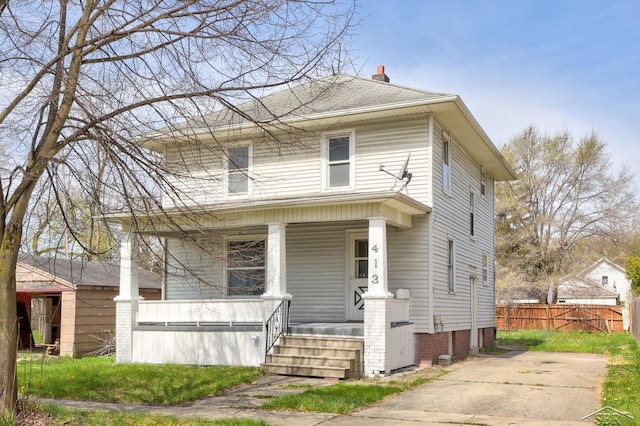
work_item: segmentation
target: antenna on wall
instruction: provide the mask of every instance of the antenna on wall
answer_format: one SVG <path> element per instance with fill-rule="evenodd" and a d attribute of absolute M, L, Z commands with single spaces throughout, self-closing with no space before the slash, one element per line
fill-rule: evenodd
<path fill-rule="evenodd" d="M 410 152 L 402 166 L 397 174 L 394 174 L 385 169 L 385 166 L 382 164 L 380 164 L 379 170 L 392 176 L 396 179 L 393 186 L 392 185 L 391 190 L 393 190 L 399 182 L 403 182 L 402 187 L 401 185 L 400 191 L 405 188 L 410 182 L 412 178 L 412 174 L 408 170 L 408 166 L 411 154 Z"/>

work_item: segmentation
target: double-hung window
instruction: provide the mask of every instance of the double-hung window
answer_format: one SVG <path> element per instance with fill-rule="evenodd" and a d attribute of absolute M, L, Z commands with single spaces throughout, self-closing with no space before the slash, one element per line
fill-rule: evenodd
<path fill-rule="evenodd" d="M 455 293 L 455 258 L 454 241 L 450 239 L 448 240 L 447 259 L 447 277 L 448 293 Z"/>
<path fill-rule="evenodd" d="M 353 187 L 354 173 L 354 166 L 353 162 L 354 150 L 353 132 L 343 134 L 327 136 L 325 140 L 324 153 L 325 164 L 324 171 L 325 176 L 324 183 L 325 189 L 344 189 Z"/>
<path fill-rule="evenodd" d="M 484 285 L 488 282 L 488 255 L 485 251 L 482 254 L 482 279 Z"/>
<path fill-rule="evenodd" d="M 487 176 L 486 171 L 483 166 L 481 169 L 480 192 L 480 193 L 483 198 L 486 196 L 486 188 Z"/>
<path fill-rule="evenodd" d="M 255 296 L 262 295 L 265 290 L 265 276 L 266 264 L 265 255 L 266 243 L 264 239 L 230 239 L 226 241 L 226 264 L 227 296 Z"/>
<path fill-rule="evenodd" d="M 473 237 L 475 236 L 475 193 L 472 191 L 470 191 L 469 200 L 469 214 L 470 236 Z"/>
<path fill-rule="evenodd" d="M 251 150 L 249 146 L 228 147 L 227 156 L 227 194 L 230 196 L 244 195 L 249 193 L 250 181 L 249 177 L 251 162 Z"/>
<path fill-rule="evenodd" d="M 443 133 L 442 154 L 442 177 L 443 189 L 448 192 L 451 188 L 450 187 L 451 184 L 450 179 L 450 143 L 449 137 Z"/>

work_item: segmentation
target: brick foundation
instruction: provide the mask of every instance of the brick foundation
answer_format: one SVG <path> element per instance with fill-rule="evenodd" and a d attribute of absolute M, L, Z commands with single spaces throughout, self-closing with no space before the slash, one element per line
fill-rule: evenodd
<path fill-rule="evenodd" d="M 438 356 L 440 355 L 449 353 L 449 333 L 439 333 L 435 334 L 421 333 L 415 333 L 415 364 L 418 366 L 428 366 L 429 364 L 436 365 L 438 361 Z"/>
<path fill-rule="evenodd" d="M 489 327 L 491 328 L 487 328 L 481 329 L 482 335 L 482 339 L 483 347 L 488 348 L 494 348 L 496 345 L 495 334 L 496 330 L 495 327 Z"/>
<path fill-rule="evenodd" d="M 450 354 L 454 360 L 461 360 L 468 356 L 470 352 L 470 330 L 459 330 L 456 331 L 432 334 L 424 333 L 415 333 L 415 365 L 420 366 L 436 365 L 438 362 L 438 355 Z M 495 347 L 495 327 L 479 329 L 479 333 L 482 333 L 482 347 Z M 453 353 L 449 354 L 449 335 L 451 335 Z"/>
<path fill-rule="evenodd" d="M 470 330 L 458 330 L 452 332 L 452 343 L 453 353 L 451 354 L 453 359 L 458 360 L 462 359 L 469 355 L 470 349 Z"/>

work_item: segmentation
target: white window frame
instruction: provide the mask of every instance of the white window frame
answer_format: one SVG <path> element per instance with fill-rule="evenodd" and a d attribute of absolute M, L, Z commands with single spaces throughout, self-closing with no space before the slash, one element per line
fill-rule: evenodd
<path fill-rule="evenodd" d="M 355 148 L 356 142 L 354 129 L 341 132 L 323 134 L 322 145 L 322 153 L 321 157 L 322 161 L 322 191 L 338 191 L 351 190 L 355 188 Z M 330 144 L 330 139 L 337 138 L 342 137 L 349 137 L 349 158 L 347 162 L 343 160 L 339 162 L 330 162 L 329 150 Z M 349 185 L 332 187 L 330 185 L 330 166 L 337 164 L 347 164 L 348 161 L 349 166 Z"/>
<path fill-rule="evenodd" d="M 456 270 L 455 263 L 455 240 L 452 238 L 448 238 L 447 241 L 447 289 L 450 294 L 455 294 L 456 290 L 455 270 Z"/>
<path fill-rule="evenodd" d="M 486 169 L 483 167 L 481 167 L 480 189 L 480 193 L 483 199 L 486 197 L 487 177 Z"/>
<path fill-rule="evenodd" d="M 473 190 L 470 190 L 469 197 L 469 234 L 472 239 L 476 237 L 477 230 L 476 227 L 476 218 L 475 193 Z"/>
<path fill-rule="evenodd" d="M 226 198 L 241 198 L 250 197 L 252 194 L 252 181 L 253 159 L 253 145 L 250 143 L 242 143 L 242 144 L 226 146 L 225 151 L 224 163 L 225 177 L 224 183 L 225 191 Z M 230 156 L 230 149 L 247 148 L 248 162 L 248 168 L 243 171 L 232 171 L 229 166 L 231 161 Z M 240 173 L 244 174 L 247 181 L 247 192 L 240 192 L 236 193 L 230 192 L 229 184 L 230 176 L 235 173 Z"/>
<path fill-rule="evenodd" d="M 482 280 L 483 284 L 487 284 L 488 282 L 488 254 L 485 250 L 482 253 L 482 258 L 481 262 L 482 266 Z"/>
<path fill-rule="evenodd" d="M 449 134 L 443 130 L 442 135 L 442 186 L 444 191 L 450 194 L 451 190 L 451 151 L 452 147 L 451 138 Z"/>
<path fill-rule="evenodd" d="M 229 279 L 229 271 L 238 270 L 264 270 L 264 285 L 266 291 L 267 267 L 267 255 L 268 251 L 267 244 L 267 235 L 227 235 L 224 239 L 224 284 L 224 293 L 226 298 L 231 298 L 235 299 L 242 298 L 256 298 L 261 296 L 264 292 L 260 295 L 236 294 L 230 294 Z M 243 241 L 250 242 L 255 242 L 262 241 L 264 244 L 264 266 L 234 267 L 229 267 L 228 256 L 228 242 L 241 242 Z"/>

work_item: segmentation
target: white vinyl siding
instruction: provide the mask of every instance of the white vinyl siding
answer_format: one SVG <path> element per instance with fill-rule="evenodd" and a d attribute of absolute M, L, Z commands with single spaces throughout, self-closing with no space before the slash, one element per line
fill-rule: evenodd
<path fill-rule="evenodd" d="M 345 321 L 346 273 L 345 234 L 346 224 L 336 223 L 328 224 L 291 224 L 287 226 L 287 292 L 293 296 L 291 307 L 291 321 L 316 321 L 320 322 Z"/>
<path fill-rule="evenodd" d="M 323 140 L 328 136 L 350 135 L 353 158 L 349 160 L 351 186 L 334 188 L 337 190 L 356 190 L 360 192 L 389 191 L 396 182 L 394 178 L 380 170 L 380 164 L 395 174 L 411 154 L 408 170 L 413 174 L 412 181 L 403 192 L 423 203 L 431 204 L 431 162 L 428 134 L 428 116 L 424 115 L 395 123 L 392 128 L 387 124 L 368 124 L 323 136 L 311 133 L 294 140 L 284 140 L 278 144 L 255 140 L 251 144 L 250 190 L 248 196 L 255 200 L 286 196 L 293 197 L 319 193 L 325 188 L 327 163 L 323 158 Z M 176 174 L 167 177 L 169 183 L 180 192 L 179 199 L 166 194 L 162 201 L 165 207 L 173 205 L 210 205 L 226 201 L 226 176 L 227 160 L 224 147 L 199 145 L 192 147 L 173 147 L 166 152 L 166 157 Z M 233 146 L 248 146 L 248 142 L 239 142 Z"/>
<path fill-rule="evenodd" d="M 432 321 L 432 317 L 428 309 L 429 285 L 429 245 L 427 214 L 413 217 L 413 227 L 409 229 L 388 228 L 387 237 L 388 273 L 389 291 L 394 294 L 400 288 L 409 290 L 411 299 L 410 308 L 410 317 L 415 326 L 415 332 L 427 332 Z"/>
<path fill-rule="evenodd" d="M 356 165 L 356 188 L 358 192 L 379 191 L 389 191 L 396 183 L 394 177 L 380 171 L 381 164 L 387 170 L 394 174 L 398 173 L 407 158 L 411 155 L 407 168 L 413 175 L 410 183 L 403 192 L 408 194 L 413 198 L 428 205 L 431 203 L 431 161 L 428 136 L 428 116 L 418 118 L 398 123 L 392 128 L 378 124 L 357 128 Z M 401 185 L 397 184 L 395 190 L 399 189 Z"/>
<path fill-rule="evenodd" d="M 483 274 L 481 258 L 483 252 L 488 253 L 487 268 L 487 285 L 477 286 L 478 310 L 478 324 L 480 328 L 495 326 L 495 314 L 493 256 L 494 251 L 493 234 L 493 183 L 491 176 L 487 176 L 486 197 L 474 197 L 474 237 L 470 238 L 471 203 L 470 188 L 476 188 L 481 179 L 481 165 L 476 163 L 457 141 L 455 134 L 451 133 L 449 143 L 450 164 L 454 164 L 455 168 L 450 168 L 450 192 L 434 191 L 433 209 L 434 213 L 433 259 L 434 295 L 434 314 L 441 314 L 445 316 L 444 331 L 469 329 L 471 325 L 469 312 L 471 300 L 470 278 L 474 276 L 477 281 L 482 282 Z M 447 252 L 449 239 L 455 240 L 455 295 L 448 292 L 447 274 Z M 434 133 L 434 161 L 441 165 L 443 144 L 441 139 L 443 134 L 449 134 L 448 130 L 444 130 L 436 119 Z M 434 176 L 434 184 L 442 185 L 442 175 L 439 173 Z"/>

